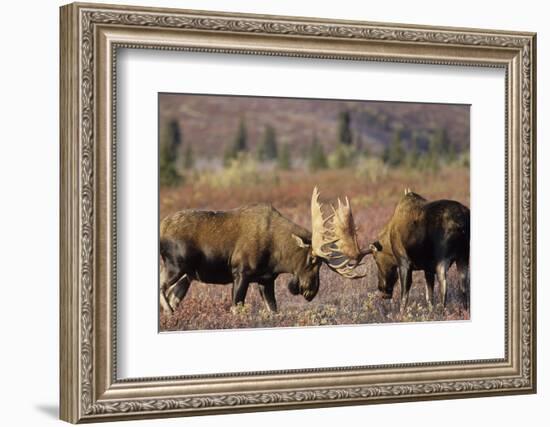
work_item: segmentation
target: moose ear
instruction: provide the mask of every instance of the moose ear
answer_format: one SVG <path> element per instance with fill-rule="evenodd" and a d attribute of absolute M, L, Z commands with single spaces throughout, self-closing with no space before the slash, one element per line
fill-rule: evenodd
<path fill-rule="evenodd" d="M 309 248 L 311 245 L 304 242 L 304 240 L 298 236 L 294 234 L 292 234 L 292 238 L 296 241 L 297 245 L 301 248 Z"/>
<path fill-rule="evenodd" d="M 369 245 L 369 249 L 373 252 L 371 253 L 375 253 L 382 250 L 382 246 L 379 241 L 377 241 L 372 243 Z"/>

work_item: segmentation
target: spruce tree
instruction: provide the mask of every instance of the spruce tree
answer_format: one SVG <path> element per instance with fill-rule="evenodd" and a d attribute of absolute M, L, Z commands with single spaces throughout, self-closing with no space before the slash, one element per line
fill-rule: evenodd
<path fill-rule="evenodd" d="M 265 125 L 264 133 L 262 141 L 258 148 L 258 159 L 261 161 L 269 160 L 273 160 L 277 159 L 278 155 L 278 150 L 275 129 L 270 125 Z"/>
<path fill-rule="evenodd" d="M 282 170 L 290 170 L 292 165 L 291 164 L 291 157 L 289 145 L 286 143 L 282 145 L 281 150 L 278 151 L 277 164 L 278 168 Z"/>
<path fill-rule="evenodd" d="M 319 142 L 316 135 L 314 135 L 310 149 L 310 152 L 308 162 L 308 166 L 311 171 L 315 171 L 321 169 L 326 169 L 328 165 L 326 156 L 324 150 L 323 146 Z"/>
<path fill-rule="evenodd" d="M 190 170 L 194 168 L 195 161 L 192 146 L 191 144 L 187 144 L 186 148 L 184 152 L 183 165 L 186 170 Z"/>
<path fill-rule="evenodd" d="M 236 153 L 234 153 L 232 144 L 227 144 L 224 150 L 223 155 L 223 166 L 226 167 L 230 166 L 232 160 L 236 158 Z"/>
<path fill-rule="evenodd" d="M 361 134 L 358 134 L 356 138 L 355 139 L 355 147 L 358 153 L 363 153 L 364 151 L 364 143 Z"/>
<path fill-rule="evenodd" d="M 182 140 L 178 122 L 175 120 L 170 120 L 161 130 L 160 138 L 159 157 L 159 173 L 160 185 L 165 186 L 172 186 L 176 185 L 181 181 L 181 177 L 178 172 L 176 167 L 178 158 L 179 150 Z"/>
<path fill-rule="evenodd" d="M 452 163 L 456 161 L 458 157 L 457 150 L 454 144 L 450 143 L 449 143 L 447 151 L 446 159 L 448 163 Z"/>
<path fill-rule="evenodd" d="M 239 125 L 238 130 L 233 142 L 233 151 L 235 154 L 235 158 L 239 153 L 248 151 L 247 136 L 247 130 L 246 125 L 244 119 L 241 119 Z"/>
<path fill-rule="evenodd" d="M 349 166 L 352 160 L 352 148 L 342 144 L 338 144 L 334 151 L 330 155 L 328 159 L 328 165 L 332 168 L 337 169 L 341 169 Z"/>
<path fill-rule="evenodd" d="M 266 126 L 264 138 L 265 151 L 267 159 L 272 160 L 276 159 L 278 154 L 278 150 L 275 130 L 271 125 Z"/>
<path fill-rule="evenodd" d="M 419 137 L 417 132 L 413 132 L 412 136 L 410 149 L 407 154 L 406 159 L 406 163 L 408 167 L 412 168 L 416 168 L 419 163 L 420 156 Z"/>
<path fill-rule="evenodd" d="M 353 140 L 351 128 L 350 126 L 351 118 L 350 112 L 346 110 L 339 113 L 338 122 L 338 129 L 339 143 L 346 145 L 351 145 Z"/>
<path fill-rule="evenodd" d="M 384 154 L 384 159 L 387 164 L 393 167 L 399 167 L 403 162 L 405 157 L 405 153 L 401 136 L 401 130 L 395 130 L 392 139 Z"/>
<path fill-rule="evenodd" d="M 446 141 L 446 133 L 443 129 L 439 128 L 430 136 L 429 142 L 429 146 L 428 153 L 427 166 L 434 171 L 439 169 L 440 163 L 444 154 L 445 147 Z"/>
<path fill-rule="evenodd" d="M 223 155 L 223 163 L 225 167 L 229 166 L 232 160 L 236 159 L 240 153 L 246 152 L 248 149 L 247 136 L 247 132 L 246 125 L 244 119 L 240 119 L 239 126 L 237 132 L 232 142 L 226 146 Z"/>

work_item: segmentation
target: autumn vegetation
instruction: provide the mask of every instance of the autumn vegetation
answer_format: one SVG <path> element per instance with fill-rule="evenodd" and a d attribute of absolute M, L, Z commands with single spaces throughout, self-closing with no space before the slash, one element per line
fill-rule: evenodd
<path fill-rule="evenodd" d="M 162 110 L 159 135 L 160 219 L 181 209 L 201 209 L 226 210 L 253 203 L 270 203 L 290 220 L 310 229 L 309 203 L 313 187 L 318 186 L 325 202 L 334 202 L 337 197 L 348 196 L 353 207 L 360 244 L 366 245 L 375 238 L 390 216 L 405 187 L 409 187 L 428 199 L 454 199 L 469 207 L 469 141 L 458 141 L 456 128 L 441 126 L 419 118 L 425 113 L 420 107 L 417 117 L 411 105 L 395 120 L 387 106 L 378 110 L 370 104 L 358 112 L 359 107 L 343 109 L 332 116 L 332 137 L 315 127 L 299 146 L 290 143 L 291 139 L 272 122 L 259 123 L 252 114 L 243 114 L 234 118 L 234 127 L 218 145 L 217 151 L 210 146 L 201 148 L 198 131 L 188 134 L 179 117 L 176 121 L 172 109 Z M 231 286 L 192 283 L 189 292 L 172 315 L 160 312 L 160 330 L 182 330 L 331 325 L 422 321 L 469 320 L 469 313 L 462 308 L 455 267 L 449 271 L 448 307 L 437 306 L 430 310 L 425 301 L 425 284 L 422 272 L 414 272 L 408 308 L 402 312 L 398 309 L 399 289 L 397 285 L 393 300 L 381 300 L 376 293 L 376 265 L 369 256 L 362 267 L 367 277 L 357 280 L 346 280 L 323 265 L 320 276 L 321 284 L 319 292 L 313 301 L 307 303 L 302 296 L 292 296 L 286 287 L 289 276 L 281 275 L 276 283 L 277 314 L 267 311 L 254 284 L 250 288 L 244 305 L 231 309 Z M 369 138 L 369 125 L 382 143 L 374 144 Z"/>

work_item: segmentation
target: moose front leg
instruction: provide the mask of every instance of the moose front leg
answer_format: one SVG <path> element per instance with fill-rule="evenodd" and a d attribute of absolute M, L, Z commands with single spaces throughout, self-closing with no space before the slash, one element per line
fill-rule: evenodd
<path fill-rule="evenodd" d="M 262 297 L 265 305 L 268 310 L 272 312 L 277 312 L 277 306 L 276 302 L 274 289 L 275 283 L 273 279 L 267 281 L 263 281 L 259 283 L 259 290 Z"/>
<path fill-rule="evenodd" d="M 408 261 L 401 261 L 401 262 L 398 268 L 398 272 L 401 286 L 401 298 L 400 311 L 403 312 L 407 306 L 409 293 L 411 287 L 412 281 L 412 270 Z"/>
<path fill-rule="evenodd" d="M 240 303 L 244 305 L 245 298 L 247 293 L 249 284 L 249 280 L 244 273 L 240 272 L 234 274 L 234 280 L 232 290 L 232 305 L 235 306 Z"/>

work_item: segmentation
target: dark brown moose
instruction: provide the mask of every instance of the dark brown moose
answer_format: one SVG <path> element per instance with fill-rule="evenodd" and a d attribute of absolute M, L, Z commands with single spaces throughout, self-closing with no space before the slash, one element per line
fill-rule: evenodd
<path fill-rule="evenodd" d="M 319 270 L 323 261 L 336 272 L 347 278 L 363 277 L 354 272 L 361 259 L 371 251 L 362 252 L 357 245 L 356 231 L 349 201 L 344 204 L 338 201 L 338 209 L 332 208 L 332 214 L 324 219 L 319 200 L 319 191 L 315 188 L 311 199 L 312 233 L 287 219 L 271 206 L 260 204 L 222 212 L 208 211 L 183 210 L 165 218 L 160 225 L 160 303 L 165 312 L 172 312 L 184 297 L 193 280 L 211 284 L 232 284 L 232 305 L 244 303 L 249 284 L 257 283 L 267 309 L 271 311 L 277 311 L 274 288 L 274 281 L 280 273 L 291 273 L 293 277 L 288 285 L 289 291 L 295 295 L 301 294 L 307 301 L 311 301 L 317 294 L 319 287 Z"/>
<path fill-rule="evenodd" d="M 435 277 L 436 275 L 440 286 L 441 302 L 444 307 L 447 301 L 447 271 L 452 264 L 456 262 L 464 304 L 467 309 L 469 300 L 469 258 L 470 236 L 470 210 L 458 202 L 450 200 L 439 200 L 430 202 L 407 188 L 395 208 L 393 215 L 374 242 L 370 246 L 378 268 L 378 288 L 383 298 L 392 298 L 394 286 L 399 277 L 401 285 L 401 311 L 406 307 L 412 280 L 412 270 L 423 270 L 426 281 L 426 301 L 432 308 Z"/>

